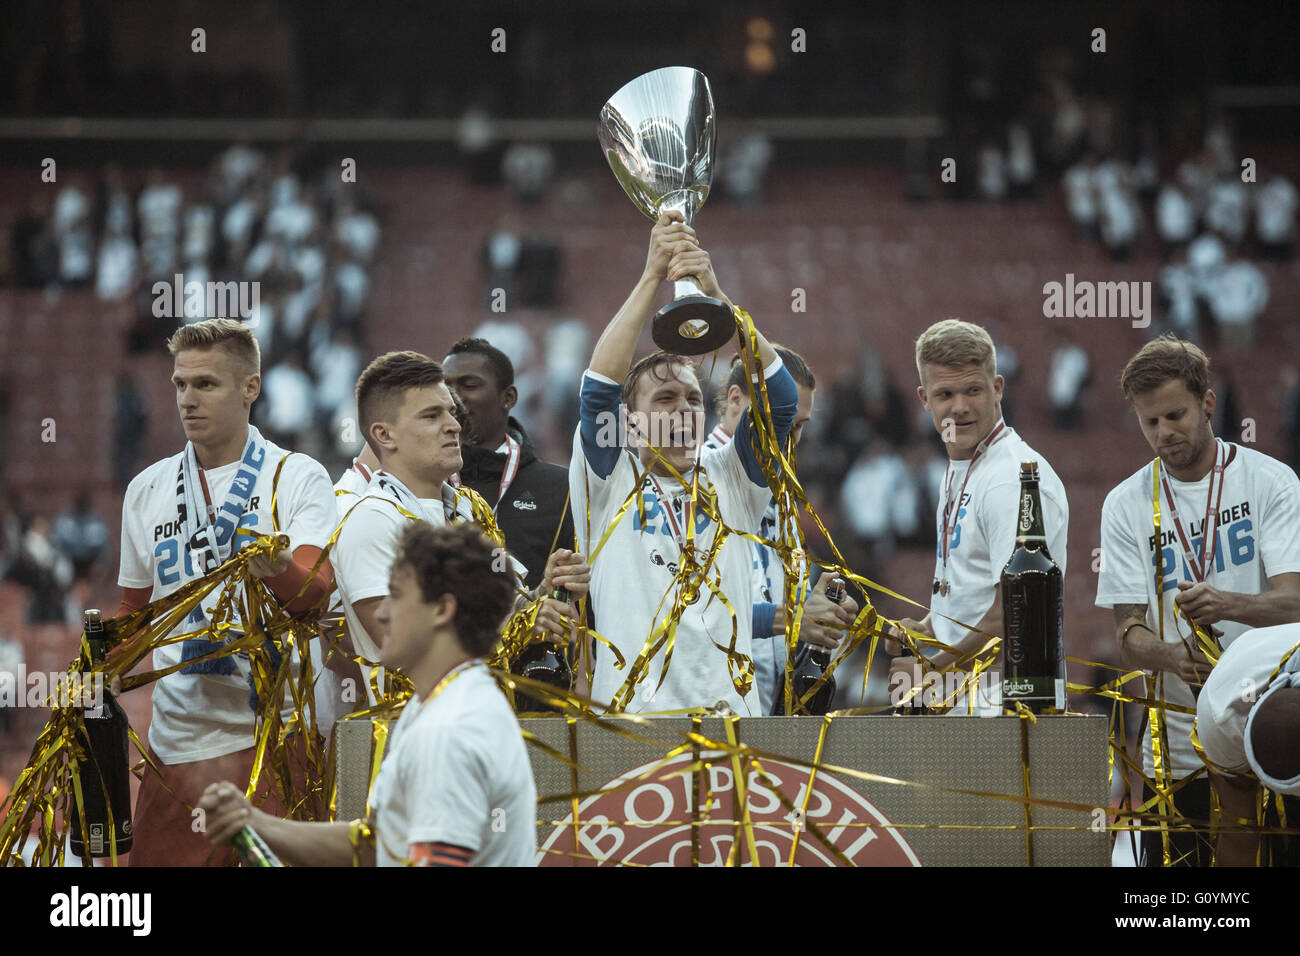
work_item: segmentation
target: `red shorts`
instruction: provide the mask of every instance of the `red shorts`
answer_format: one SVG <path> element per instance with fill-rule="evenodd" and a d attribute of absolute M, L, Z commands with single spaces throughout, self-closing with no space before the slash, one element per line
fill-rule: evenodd
<path fill-rule="evenodd" d="M 229 781 L 244 790 L 250 777 L 255 753 L 253 748 L 205 760 L 169 765 L 162 763 L 150 746 L 148 756 L 162 772 L 162 779 L 146 764 L 133 817 L 133 843 L 128 862 L 130 866 L 236 866 L 237 858 L 230 847 L 215 847 L 205 838 L 194 812 L 206 787 L 214 782 Z M 285 812 L 271 773 L 264 767 L 253 803 L 271 815 L 282 816 Z M 295 735 L 285 741 L 295 790 L 302 792 L 306 781 L 304 737 Z"/>

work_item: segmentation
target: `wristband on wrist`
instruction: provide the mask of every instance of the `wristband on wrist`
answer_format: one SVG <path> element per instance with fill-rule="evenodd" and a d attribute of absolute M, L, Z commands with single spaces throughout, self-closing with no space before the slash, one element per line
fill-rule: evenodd
<path fill-rule="evenodd" d="M 1136 621 L 1129 623 L 1119 635 L 1119 644 L 1122 647 L 1130 630 L 1131 630 L 1135 627 L 1147 627 L 1144 621 Z"/>

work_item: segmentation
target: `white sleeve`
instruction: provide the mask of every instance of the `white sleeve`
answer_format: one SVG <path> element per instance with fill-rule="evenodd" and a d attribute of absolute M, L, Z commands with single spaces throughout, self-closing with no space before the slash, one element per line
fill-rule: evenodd
<path fill-rule="evenodd" d="M 278 491 L 282 496 L 283 505 L 278 509 L 280 526 L 289 536 L 292 548 L 311 546 L 323 549 L 337 526 L 338 520 L 334 491 L 325 468 L 309 456 L 293 453 L 286 462 Z"/>
<path fill-rule="evenodd" d="M 1196 728 L 1201 745 L 1210 761 L 1230 771 L 1241 773 L 1250 771 L 1244 748 L 1244 731 L 1249 713 L 1258 695 L 1262 693 L 1272 667 L 1256 652 L 1258 630 L 1246 632 L 1228 647 L 1208 677 L 1197 699 Z"/>
<path fill-rule="evenodd" d="M 1257 532 L 1261 559 L 1266 575 L 1270 577 L 1285 573 L 1300 572 L 1300 534 L 1296 533 L 1300 525 L 1300 481 L 1293 472 L 1279 475 L 1269 489 L 1259 521 L 1260 526 Z M 1225 542 L 1230 548 L 1232 543 Z"/>
<path fill-rule="evenodd" d="M 1017 533 L 1018 503 L 1020 485 L 1018 479 L 1013 482 L 1004 482 L 988 487 L 978 505 L 976 522 L 984 537 L 989 555 L 989 580 L 981 583 L 990 589 L 999 587 L 1001 571 L 1015 548 Z"/>
<path fill-rule="evenodd" d="M 1147 547 L 1139 536 L 1142 530 L 1135 528 L 1124 511 L 1122 485 L 1110 491 L 1103 505 L 1101 525 L 1101 548 L 1096 605 L 1100 607 L 1113 607 L 1120 604 L 1139 604 L 1148 607 L 1150 599 L 1143 583 L 1154 573 L 1154 567 L 1148 568 Z"/>
<path fill-rule="evenodd" d="M 575 428 L 572 458 L 569 467 L 570 504 L 579 551 L 590 559 L 590 549 L 599 542 L 606 529 L 605 524 L 611 506 L 610 497 L 616 493 L 625 496 L 633 492 L 631 465 L 628 452 L 620 450 L 617 461 L 609 475 L 603 478 L 591 467 L 583 450 L 580 428 Z M 589 536 L 587 525 L 589 519 L 591 524 Z"/>
<path fill-rule="evenodd" d="M 1067 570 L 1069 509 L 1063 486 L 1059 493 L 1054 489 L 1042 493 L 1045 527 L 1049 549 L 1052 557 L 1064 575 Z"/>
<path fill-rule="evenodd" d="M 143 529 L 137 527 L 137 518 L 143 511 L 140 505 L 141 487 L 133 481 L 124 497 L 121 526 L 121 550 L 118 585 L 123 588 L 138 588 L 151 587 L 154 582 L 154 570 L 152 552 L 137 539 Z"/>
<path fill-rule="evenodd" d="M 412 843 L 439 842 L 461 847 L 477 852 L 481 848 L 483 830 L 490 820 L 492 811 L 485 783 L 493 763 L 491 756 L 481 747 L 476 734 L 469 730 L 453 732 L 454 728 L 446 728 L 439 732 L 425 736 L 419 747 L 408 747 L 404 752 L 412 756 L 407 778 L 409 815 L 408 835 Z"/>
<path fill-rule="evenodd" d="M 756 534 L 760 532 L 762 519 L 773 496 L 770 488 L 766 485 L 756 485 L 749 477 L 739 456 L 737 444 L 734 440 L 716 452 L 706 452 L 701 458 L 701 463 L 713 482 L 719 487 L 726 486 L 730 492 L 730 496 L 740 508 L 742 514 L 726 516 L 736 530 Z"/>
<path fill-rule="evenodd" d="M 396 555 L 397 539 L 405 519 L 390 502 L 369 496 L 357 504 L 343 521 L 339 538 L 330 556 L 337 581 L 350 604 L 388 594 L 390 569 Z"/>

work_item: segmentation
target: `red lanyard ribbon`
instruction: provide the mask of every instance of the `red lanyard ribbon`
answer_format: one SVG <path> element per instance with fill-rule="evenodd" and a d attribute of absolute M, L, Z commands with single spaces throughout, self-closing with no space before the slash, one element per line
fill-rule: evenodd
<path fill-rule="evenodd" d="M 671 528 L 673 537 L 679 547 L 679 553 L 685 556 L 688 552 L 688 544 L 674 513 L 673 500 L 668 497 L 654 475 L 647 472 L 647 476 L 654 485 L 658 496 L 661 508 L 665 513 Z M 690 523 L 688 530 L 694 523 L 695 500 L 693 494 L 686 510 L 687 518 Z"/>
<path fill-rule="evenodd" d="M 1201 558 L 1198 563 L 1191 547 L 1191 539 L 1183 525 L 1166 473 L 1162 469 L 1161 480 L 1168 505 L 1168 511 L 1178 535 L 1190 573 L 1197 582 L 1204 582 L 1213 567 L 1217 544 L 1217 534 L 1224 482 L 1223 472 L 1235 456 L 1236 449 L 1227 450 L 1222 442 L 1216 439 L 1217 444 L 1215 464 L 1210 474 L 1210 483 L 1207 491 L 1205 515 L 1202 526 Z"/>
<path fill-rule="evenodd" d="M 212 499 L 204 470 L 200 468 L 199 473 L 200 483 L 207 509 L 207 523 L 210 525 L 215 525 L 217 516 L 217 510 L 214 505 Z"/>
<path fill-rule="evenodd" d="M 946 472 L 944 521 L 941 548 L 943 571 L 942 577 L 946 581 L 946 569 L 949 547 L 949 540 L 955 528 L 965 487 L 978 461 L 991 445 L 1001 437 L 1006 428 L 1004 421 L 1000 419 L 996 426 L 976 448 L 969 465 L 955 501 L 951 497 L 951 488 L 953 476 L 950 462 Z"/>
<path fill-rule="evenodd" d="M 521 445 L 507 434 L 505 441 L 507 448 L 507 458 L 500 481 L 498 498 L 492 512 L 495 514 L 517 474 L 521 455 Z M 455 487 L 459 487 L 462 483 L 458 472 L 451 476 L 449 483 Z"/>

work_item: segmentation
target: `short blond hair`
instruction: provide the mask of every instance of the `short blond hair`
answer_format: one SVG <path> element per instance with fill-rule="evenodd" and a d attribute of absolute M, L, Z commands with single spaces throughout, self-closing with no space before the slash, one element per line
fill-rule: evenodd
<path fill-rule="evenodd" d="M 191 324 L 182 325 L 166 342 L 168 350 L 172 357 L 185 350 L 206 350 L 218 348 L 230 355 L 235 363 L 236 370 L 242 369 L 246 376 L 260 375 L 260 347 L 250 328 L 239 320 L 228 318 L 215 318 Z"/>
<path fill-rule="evenodd" d="M 915 359 L 919 378 L 924 381 L 923 366 L 929 364 L 951 367 L 980 366 L 993 378 L 997 375 L 995 347 L 992 339 L 986 330 L 977 325 L 950 317 L 933 324 L 916 340 Z"/>

